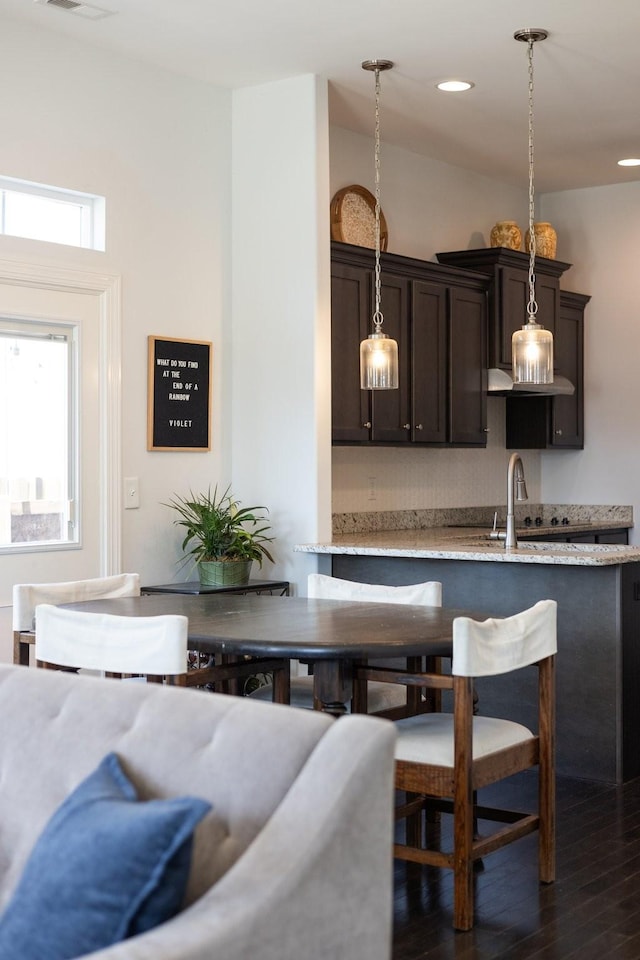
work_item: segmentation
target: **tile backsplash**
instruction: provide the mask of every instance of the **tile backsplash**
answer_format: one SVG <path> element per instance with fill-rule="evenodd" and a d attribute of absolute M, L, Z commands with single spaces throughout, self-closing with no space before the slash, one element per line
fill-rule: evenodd
<path fill-rule="evenodd" d="M 507 470 L 510 451 L 505 449 L 505 400 L 491 396 L 488 400 L 488 443 L 486 449 L 421 449 L 398 447 L 333 447 L 332 470 L 332 513 L 337 514 L 359 512 L 397 511 L 484 505 L 505 503 Z M 530 501 L 540 501 L 541 454 L 537 451 L 521 451 Z"/>

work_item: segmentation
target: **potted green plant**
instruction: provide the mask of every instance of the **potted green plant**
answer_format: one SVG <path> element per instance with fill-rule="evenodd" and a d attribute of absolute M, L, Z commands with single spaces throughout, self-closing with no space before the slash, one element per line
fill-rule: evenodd
<path fill-rule="evenodd" d="M 197 494 L 190 492 L 188 496 L 176 496 L 165 505 L 177 511 L 178 517 L 174 520 L 175 524 L 184 528 L 186 532 L 181 545 L 185 562 L 191 560 L 197 564 L 200 583 L 212 585 L 239 585 L 248 583 L 253 560 L 261 566 L 265 558 L 272 562 L 273 558 L 267 546 L 274 538 L 266 535 L 270 528 L 264 515 L 258 515 L 257 511 L 267 511 L 266 507 L 258 506 L 240 508 L 240 502 L 233 497 L 228 486 L 224 493 L 219 494 L 217 485 L 212 494 L 210 487 L 207 493 Z"/>

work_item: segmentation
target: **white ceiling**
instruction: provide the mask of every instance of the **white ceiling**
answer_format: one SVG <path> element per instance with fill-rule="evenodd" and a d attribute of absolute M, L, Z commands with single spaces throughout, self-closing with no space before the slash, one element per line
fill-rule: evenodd
<path fill-rule="evenodd" d="M 264 83 L 304 73 L 316 73 L 329 79 L 331 122 L 371 136 L 373 129 L 373 75 L 360 68 L 363 59 L 393 59 L 396 68 L 382 75 L 381 135 L 384 141 L 517 185 L 527 180 L 527 45 L 513 40 L 514 30 L 530 27 L 544 27 L 550 36 L 535 46 L 535 179 L 538 192 L 640 180 L 640 168 L 620 168 L 617 159 L 640 156 L 640 59 L 638 52 L 639 0 L 428 0 L 94 0 L 87 0 L 89 7 L 113 11 L 113 15 L 94 21 L 32 0 L 0 0 L 0 15 L 25 21 L 175 72 L 230 88 Z M 434 82 L 450 77 L 472 80 L 476 86 L 465 94 L 441 94 Z"/>

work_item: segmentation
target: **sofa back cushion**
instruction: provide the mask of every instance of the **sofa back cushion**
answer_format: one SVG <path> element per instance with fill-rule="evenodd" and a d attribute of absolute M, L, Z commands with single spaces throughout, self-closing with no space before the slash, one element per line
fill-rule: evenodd
<path fill-rule="evenodd" d="M 190 794 L 211 802 L 213 810 L 197 828 L 191 872 L 185 902 L 192 903 L 235 863 L 270 817 L 333 720 L 324 713 L 296 710 L 294 721 L 291 708 L 191 689 L 104 679 L 24 667 L 0 666 L 0 779 L 3 785 L 0 824 L 0 911 L 18 882 L 34 843 L 54 811 L 71 791 L 112 751 L 117 753 L 141 800 Z"/>

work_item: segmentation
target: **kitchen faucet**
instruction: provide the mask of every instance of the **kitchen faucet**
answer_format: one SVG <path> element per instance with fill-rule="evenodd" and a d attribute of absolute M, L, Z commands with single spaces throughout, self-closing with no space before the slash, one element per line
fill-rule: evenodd
<path fill-rule="evenodd" d="M 497 513 L 494 519 L 494 528 L 491 532 L 490 536 L 495 539 L 504 539 L 506 549 L 517 548 L 517 541 L 514 510 L 514 500 L 523 501 L 528 500 L 522 461 L 519 453 L 513 453 L 510 457 L 508 466 L 506 532 L 496 531 Z"/>

